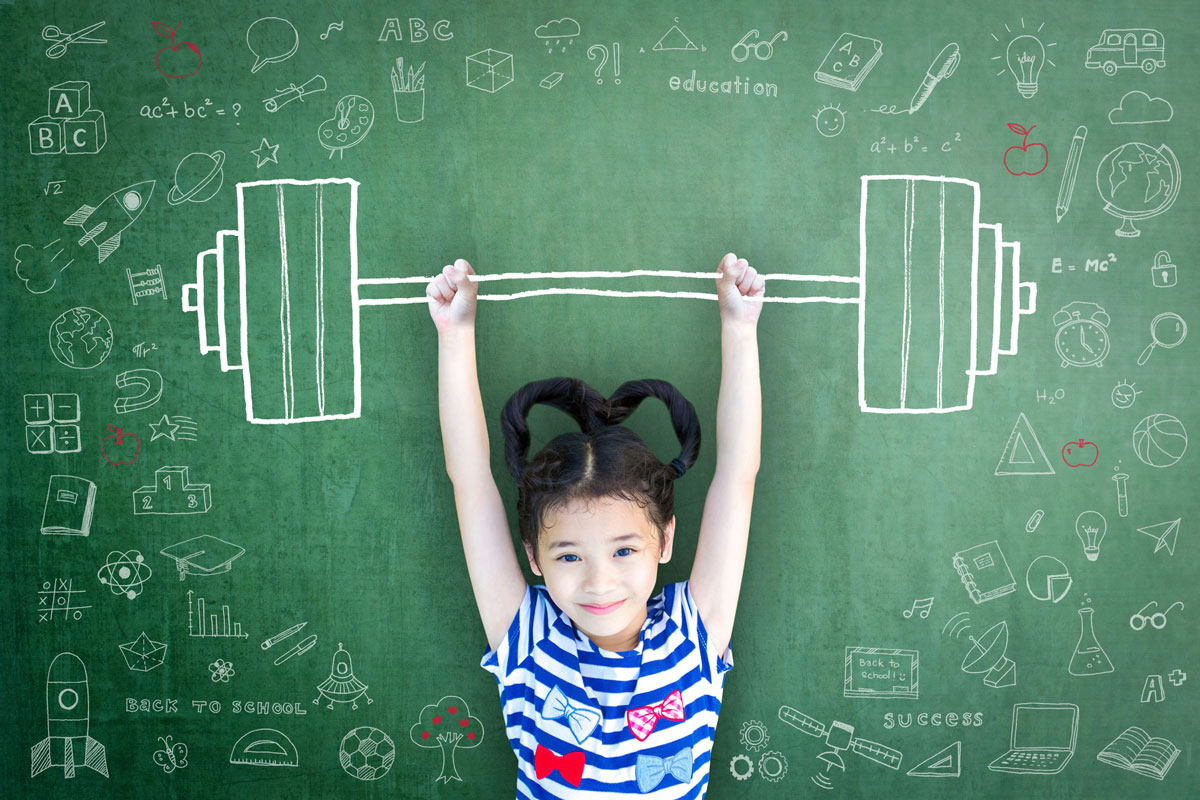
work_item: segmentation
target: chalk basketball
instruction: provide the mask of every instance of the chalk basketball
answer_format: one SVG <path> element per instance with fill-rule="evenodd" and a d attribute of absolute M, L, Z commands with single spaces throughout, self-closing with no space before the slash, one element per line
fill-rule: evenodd
<path fill-rule="evenodd" d="M 1160 468 L 1168 467 L 1177 463 L 1185 453 L 1188 440 L 1186 430 L 1180 420 L 1170 414 L 1151 414 L 1140 421 L 1133 431 L 1132 442 L 1135 453 L 1142 462 L 1150 466 Z"/>

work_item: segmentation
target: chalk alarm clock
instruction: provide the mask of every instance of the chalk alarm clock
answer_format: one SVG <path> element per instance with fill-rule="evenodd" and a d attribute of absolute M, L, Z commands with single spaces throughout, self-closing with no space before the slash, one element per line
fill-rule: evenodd
<path fill-rule="evenodd" d="M 1053 322 L 1057 327 L 1055 338 L 1055 347 L 1062 360 L 1062 367 L 1071 366 L 1085 367 L 1092 366 L 1101 367 L 1111 347 L 1106 329 L 1111 320 L 1102 307 L 1094 303 L 1078 301 L 1066 305 L 1053 315 Z"/>

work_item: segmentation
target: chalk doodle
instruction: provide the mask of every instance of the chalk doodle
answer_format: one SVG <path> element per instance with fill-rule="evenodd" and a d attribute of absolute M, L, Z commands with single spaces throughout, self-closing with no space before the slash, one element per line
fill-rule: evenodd
<path fill-rule="evenodd" d="M 297 31 L 289 20 L 276 17 L 264 17 L 256 20 L 247 28 L 245 36 L 246 45 L 256 60 L 250 71 L 255 74 L 265 65 L 284 61 L 290 59 L 298 49 L 299 39 Z"/>
<path fill-rule="evenodd" d="M 24 418 L 26 426 L 26 449 L 30 454 L 75 453 L 82 449 L 80 433 L 80 406 L 79 397 L 76 393 L 24 394 Z"/>
<path fill-rule="evenodd" d="M 106 44 L 108 40 L 92 37 L 88 35 L 105 25 L 107 21 L 102 21 L 70 33 L 62 31 L 57 25 L 51 25 L 44 27 L 41 33 L 42 39 L 53 43 L 46 49 L 45 54 L 48 58 L 57 59 L 66 54 L 69 46 L 73 44 Z"/>
<path fill-rule="evenodd" d="M 199 638 L 237 638 L 244 639 L 248 637 L 248 633 L 243 632 L 241 623 L 231 620 L 229 605 L 221 605 L 220 615 L 206 611 L 206 599 L 198 596 L 193 604 L 192 600 L 193 592 L 190 588 L 187 593 L 188 601 L 188 636 Z"/>
<path fill-rule="evenodd" d="M 119 649 L 130 671 L 147 672 L 160 666 L 164 663 L 167 650 L 167 643 L 152 640 L 144 630 L 138 638 L 130 642 L 120 644 Z"/>
<path fill-rule="evenodd" d="M 75 778 L 77 767 L 85 767 L 109 778 L 105 746 L 90 736 L 90 695 L 87 671 L 84 662 L 73 652 L 61 652 L 50 662 L 45 683 L 47 736 L 31 747 L 31 778 L 52 767 L 63 767 L 63 778 Z"/>
<path fill-rule="evenodd" d="M 169 774 L 175 770 L 187 767 L 187 760 L 188 748 L 186 744 L 172 741 L 172 736 L 158 737 L 158 741 L 163 743 L 162 749 L 154 751 L 152 758 L 154 763 L 161 767 L 165 773 Z"/>
<path fill-rule="evenodd" d="M 74 588 L 73 579 L 57 578 L 43 582 L 39 591 L 38 610 L 38 622 L 53 621 L 59 614 L 63 618 L 77 621 L 83 618 L 82 612 L 92 607 L 88 605 L 82 605 L 84 590 Z"/>
<path fill-rule="evenodd" d="M 441 771 L 435 782 L 463 781 L 458 773 L 454 757 L 457 750 L 477 747 L 484 739 L 484 726 L 478 718 L 472 715 L 466 702 L 460 696 L 445 696 L 435 703 L 424 706 L 420 712 L 419 719 L 410 729 L 410 740 L 420 748 L 441 748 L 443 756 Z"/>
<path fill-rule="evenodd" d="M 576 19 L 568 17 L 550 20 L 536 27 L 534 31 L 535 36 L 543 41 L 547 47 L 547 53 L 553 53 L 553 47 L 559 47 L 561 52 L 565 52 L 567 46 L 574 43 L 574 39 L 581 35 L 581 27 Z M 562 40 L 566 40 L 565 45 Z"/>
<path fill-rule="evenodd" d="M 349 731 L 342 739 L 339 746 L 339 762 L 344 770 L 354 778 L 365 781 L 377 780 L 388 774 L 394 762 L 396 749 L 393 740 L 380 729 L 370 726 L 360 726 Z"/>
<path fill-rule="evenodd" d="M 1018 93 L 1025 99 L 1032 98 L 1038 91 L 1041 73 L 1046 65 L 1057 66 L 1047 54 L 1047 48 L 1057 46 L 1056 42 L 1044 43 L 1039 36 L 1045 23 L 1041 23 L 1033 33 L 1020 33 L 1014 36 L 1011 28 L 1005 23 L 1006 38 L 1011 36 L 1002 55 L 996 55 L 991 60 L 998 61 L 1003 59 L 1004 67 L 996 75 L 1003 76 L 1007 73 L 1015 82 Z M 994 34 L 990 34 L 997 43 L 1001 43 L 1002 39 Z M 1025 22 L 1022 17 L 1020 24 L 1021 30 L 1025 30 Z"/>
<path fill-rule="evenodd" d="M 84 536 L 89 536 L 93 516 L 96 491 L 96 485 L 89 480 L 71 475 L 52 475 L 49 482 L 40 531 L 42 534 Z"/>
<path fill-rule="evenodd" d="M 332 658 L 329 677 L 317 687 L 319 696 L 312 701 L 318 705 L 322 696 L 328 701 L 327 708 L 333 709 L 335 702 L 343 704 L 350 703 L 353 709 L 358 709 L 357 699 L 364 697 L 369 705 L 375 701 L 366 694 L 369 685 L 357 679 L 354 674 L 351 656 L 343 647 L 343 643 L 339 641 L 337 650 Z"/>
<path fill-rule="evenodd" d="M 157 120 L 168 119 L 213 119 L 228 115 L 236 119 L 240 117 L 242 106 L 239 102 L 232 102 L 227 107 L 214 104 L 210 97 L 206 97 L 201 101 L 190 102 L 186 99 L 182 101 L 182 108 L 177 108 L 168 96 L 163 96 L 157 104 L 143 104 L 139 110 L 139 115 L 144 118 Z M 235 123 L 240 126 L 240 122 Z"/>
<path fill-rule="evenodd" d="M 123 551 L 112 551 L 108 554 L 105 563 L 97 572 L 97 577 L 103 585 L 107 585 L 114 595 L 123 595 L 132 600 L 141 594 L 145 584 L 153 574 L 140 551 L 136 550 Z"/>
<path fill-rule="evenodd" d="M 173 27 L 160 22 L 151 22 L 152 26 L 156 33 L 170 39 L 171 44 L 162 48 L 156 53 L 155 62 L 156 69 L 167 78 L 193 77 L 202 66 L 202 55 L 197 45 L 193 42 L 183 41 L 176 43 L 175 36 L 180 24 Z"/>

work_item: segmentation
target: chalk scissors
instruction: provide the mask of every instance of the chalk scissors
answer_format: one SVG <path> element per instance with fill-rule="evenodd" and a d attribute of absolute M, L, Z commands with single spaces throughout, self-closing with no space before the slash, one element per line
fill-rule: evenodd
<path fill-rule="evenodd" d="M 46 56 L 52 59 L 61 58 L 66 52 L 69 45 L 74 43 L 87 44 L 106 44 L 107 40 L 88 37 L 88 34 L 106 24 L 106 21 L 102 21 L 73 33 L 64 33 L 58 26 L 52 25 L 44 27 L 41 35 L 44 40 L 56 42 L 46 49 Z"/>

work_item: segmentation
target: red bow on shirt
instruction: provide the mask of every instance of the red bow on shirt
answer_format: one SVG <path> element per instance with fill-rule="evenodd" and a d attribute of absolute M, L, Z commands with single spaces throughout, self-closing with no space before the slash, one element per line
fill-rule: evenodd
<path fill-rule="evenodd" d="M 539 744 L 536 749 L 534 763 L 536 776 L 539 780 L 545 777 L 557 769 L 565 780 L 577 787 L 581 780 L 585 762 L 585 753 L 581 751 L 573 751 L 560 756 Z"/>
<path fill-rule="evenodd" d="M 645 740 L 655 728 L 658 718 L 663 717 L 681 722 L 684 718 L 684 705 L 680 690 L 676 689 L 661 702 L 647 706 L 627 711 L 627 724 L 634 736 L 640 741 Z"/>

